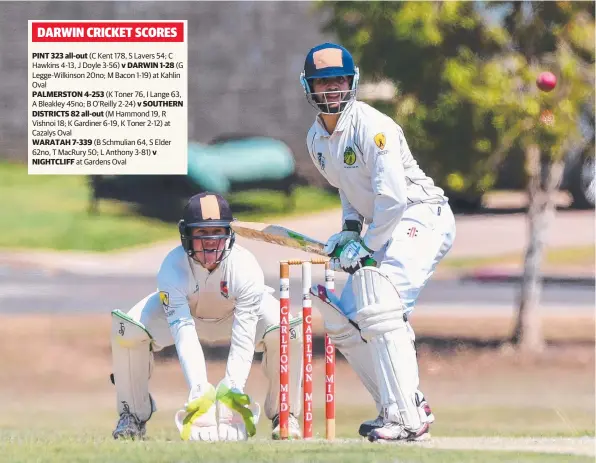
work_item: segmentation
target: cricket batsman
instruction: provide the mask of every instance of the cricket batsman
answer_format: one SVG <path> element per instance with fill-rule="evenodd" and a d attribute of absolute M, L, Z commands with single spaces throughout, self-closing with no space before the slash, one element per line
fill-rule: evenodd
<path fill-rule="evenodd" d="M 268 390 L 264 407 L 266 416 L 272 421 L 272 438 L 279 438 L 279 365 L 280 361 L 279 318 L 279 301 L 272 295 L 273 289 L 265 286 L 263 271 L 253 254 L 234 243 L 235 235 L 229 224 L 234 220 L 227 200 L 216 194 L 202 193 L 192 197 L 186 205 L 179 226 L 181 245 L 175 248 L 165 257 L 157 276 L 157 291 L 147 296 L 126 313 L 116 310 L 112 312 L 111 347 L 119 420 L 113 434 L 114 439 L 126 438 L 141 439 L 145 436 L 147 422 L 156 408 L 148 389 L 153 365 L 153 353 L 171 345 L 175 346 L 189 392 L 186 404 L 174 417 L 183 440 L 217 441 L 243 441 L 253 436 L 261 409 L 244 391 L 255 351 L 263 352 L 262 365 L 268 381 Z M 231 340 L 225 375 L 217 384 L 208 380 L 202 341 Z M 289 429 L 291 437 L 300 438 L 300 427 L 297 418 L 300 412 L 302 356 L 292 356 L 290 392 L 296 397 L 291 402 Z M 302 319 L 291 319 L 290 348 L 299 353 L 302 349 L 301 329 L 295 329 Z"/>
<path fill-rule="evenodd" d="M 361 424 L 359 432 L 371 441 L 421 440 L 429 437 L 429 426 L 435 419 L 420 389 L 414 333 L 408 319 L 420 292 L 452 245 L 455 235 L 455 220 L 444 192 L 420 168 L 411 153 L 402 129 L 390 118 L 364 103 L 356 100 L 359 72 L 350 53 L 342 46 L 325 42 L 308 51 L 300 81 L 308 101 L 319 112 L 307 136 L 307 146 L 313 163 L 332 186 L 338 188 L 343 210 L 342 230 L 328 239 L 325 250 L 329 255 L 339 256 L 339 266 L 350 274 L 339 301 L 340 314 L 333 310 L 323 314 L 327 331 L 336 346 L 346 358 L 376 402 L 379 413 L 378 418 Z M 369 226 L 363 234 L 363 222 Z"/>

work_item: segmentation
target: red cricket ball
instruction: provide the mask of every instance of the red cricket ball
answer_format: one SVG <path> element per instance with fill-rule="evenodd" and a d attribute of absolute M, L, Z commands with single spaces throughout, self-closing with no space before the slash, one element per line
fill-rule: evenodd
<path fill-rule="evenodd" d="M 555 75 L 551 72 L 543 72 L 537 77 L 536 84 L 539 89 L 543 91 L 548 92 L 552 91 L 555 87 L 557 83 L 557 79 Z"/>

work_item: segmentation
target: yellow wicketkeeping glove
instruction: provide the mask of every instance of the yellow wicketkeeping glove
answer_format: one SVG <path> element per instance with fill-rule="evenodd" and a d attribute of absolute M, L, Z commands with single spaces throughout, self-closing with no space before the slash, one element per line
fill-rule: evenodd
<path fill-rule="evenodd" d="M 260 414 L 260 406 L 256 403 L 251 403 L 251 399 L 247 394 L 243 393 L 237 389 L 230 388 L 222 382 L 217 386 L 216 400 L 237 413 L 241 416 L 247 432 L 248 436 L 253 437 L 256 433 L 256 427 Z"/>
<path fill-rule="evenodd" d="M 184 410 L 186 414 L 181 422 L 179 420 L 179 416 L 183 415 L 182 410 L 177 417 L 177 423 L 182 440 L 190 440 L 192 431 L 192 425 L 210 410 L 216 401 L 216 391 L 213 385 L 209 384 L 207 390 L 199 397 L 187 403 Z"/>

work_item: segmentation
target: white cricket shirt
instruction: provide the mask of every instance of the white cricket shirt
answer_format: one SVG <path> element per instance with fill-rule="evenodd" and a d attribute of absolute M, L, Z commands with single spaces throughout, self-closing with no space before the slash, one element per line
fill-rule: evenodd
<path fill-rule="evenodd" d="M 412 156 L 401 127 L 390 118 L 363 102 L 355 101 L 340 116 L 335 131 L 330 136 L 318 116 L 307 134 L 307 146 L 313 163 L 330 184 L 339 189 L 343 212 L 343 220 L 364 220 L 369 226 L 363 238 L 365 245 L 374 251 L 381 249 L 390 239 L 393 231 L 408 206 L 421 203 L 441 204 L 447 201 L 442 189 L 436 186 L 431 178 L 426 175 Z"/>

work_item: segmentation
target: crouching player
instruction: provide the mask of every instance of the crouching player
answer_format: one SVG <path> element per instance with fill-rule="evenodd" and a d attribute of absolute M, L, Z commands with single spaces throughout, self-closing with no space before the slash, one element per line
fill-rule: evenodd
<path fill-rule="evenodd" d="M 265 284 L 262 270 L 254 256 L 247 250 L 234 243 L 235 237 L 230 225 L 233 219 L 229 203 L 217 194 L 202 193 L 192 197 L 186 205 L 179 227 L 182 244 L 171 251 L 163 261 L 157 277 L 158 290 L 147 296 L 126 313 L 116 310 L 112 312 L 111 342 L 113 365 L 113 379 L 116 389 L 119 420 L 113 434 L 114 438 L 144 438 L 147 422 L 157 407 L 149 392 L 149 381 L 153 365 L 153 353 L 174 344 L 189 391 L 186 404 L 174 417 L 183 440 L 224 441 L 245 440 L 254 435 L 261 408 L 244 391 L 255 351 L 263 352 L 262 365 L 268 381 L 268 390 L 264 407 L 265 414 L 272 422 L 272 438 L 279 438 L 279 302 Z M 230 339 L 230 348 L 224 377 L 216 386 L 208 380 L 204 355 L 200 342 Z M 300 437 L 300 428 L 297 418 L 300 406 L 302 361 L 301 356 L 293 356 L 291 391 L 296 399 L 291 400 L 290 437 Z M 302 320 L 297 318 L 291 321 L 291 348 L 300 353 L 302 347 L 301 329 L 296 327 Z"/>

